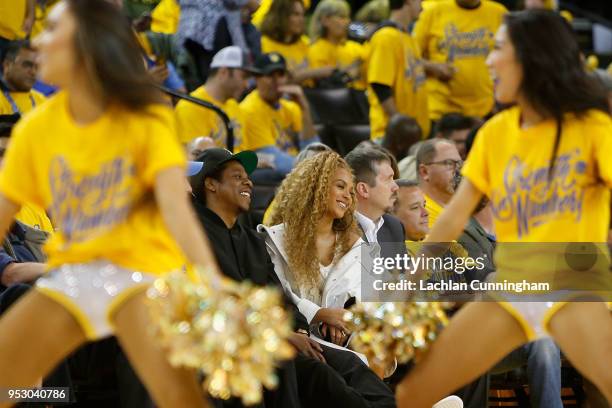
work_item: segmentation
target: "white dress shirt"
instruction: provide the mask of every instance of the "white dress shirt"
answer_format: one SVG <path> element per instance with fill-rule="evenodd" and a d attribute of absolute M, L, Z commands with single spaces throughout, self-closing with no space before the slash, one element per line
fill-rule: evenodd
<path fill-rule="evenodd" d="M 368 243 L 378 243 L 377 234 L 380 229 L 384 223 L 384 219 L 382 215 L 376 223 L 366 216 L 356 211 L 355 213 L 358 221 L 365 235 L 366 239 Z"/>

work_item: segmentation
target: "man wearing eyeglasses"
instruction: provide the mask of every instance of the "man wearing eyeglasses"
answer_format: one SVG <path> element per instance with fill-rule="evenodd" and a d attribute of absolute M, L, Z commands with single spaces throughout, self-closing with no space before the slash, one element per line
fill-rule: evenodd
<path fill-rule="evenodd" d="M 432 139 L 423 143 L 419 149 L 416 156 L 417 170 L 421 189 L 425 195 L 426 205 L 426 209 L 429 214 L 429 227 L 431 228 L 444 208 L 450 201 L 455 191 L 456 180 L 459 176 L 462 161 L 456 146 L 451 142 L 439 139 Z"/>

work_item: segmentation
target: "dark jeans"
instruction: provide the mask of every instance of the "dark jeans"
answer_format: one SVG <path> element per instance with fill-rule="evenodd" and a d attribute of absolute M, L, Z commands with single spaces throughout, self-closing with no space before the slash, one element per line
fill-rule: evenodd
<path fill-rule="evenodd" d="M 530 394 L 530 399 L 531 405 L 535 408 L 539 407 L 546 408 L 563 408 L 561 396 L 561 368 L 560 351 L 552 339 L 541 339 L 534 342 L 528 343 L 514 350 L 494 366 L 491 371 L 492 374 L 501 373 L 509 371 L 526 365 Z"/>

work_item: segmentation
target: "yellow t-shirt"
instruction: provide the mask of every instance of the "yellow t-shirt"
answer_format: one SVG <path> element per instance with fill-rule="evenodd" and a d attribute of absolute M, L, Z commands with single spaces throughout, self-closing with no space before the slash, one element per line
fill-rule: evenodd
<path fill-rule="evenodd" d="M 222 120 L 219 115 L 213 111 L 199 106 L 184 100 L 180 100 L 175 108 L 180 142 L 184 144 L 188 143 L 197 137 L 204 136 L 209 136 L 216 142 L 217 146 L 225 148 L 227 144 L 226 139 L 226 131 Z M 232 123 L 234 131 L 234 146 L 239 146 L 241 137 L 241 119 L 240 108 L 236 100 L 230 99 L 224 103 L 222 103 L 212 98 L 207 92 L 203 85 L 190 94 L 191 96 L 214 104 L 222 109 L 229 117 Z"/>
<path fill-rule="evenodd" d="M 261 0 L 260 6 L 253 15 L 251 21 L 258 29 L 269 10 L 272 4 L 273 0 Z M 310 8 L 311 0 L 303 0 L 302 2 L 304 6 L 305 10 L 307 10 Z"/>
<path fill-rule="evenodd" d="M 25 18 L 26 10 L 26 0 L 0 0 L 0 37 L 10 40 L 14 40 L 25 36 L 22 27 Z"/>
<path fill-rule="evenodd" d="M 60 92 L 23 118 L 15 127 L 0 174 L 0 192 L 10 200 L 21 205 L 26 203 L 46 209 L 57 230 L 45 246 L 50 269 L 66 263 L 80 263 L 104 259 L 126 268 L 156 274 L 178 269 L 185 264 L 185 258 L 170 234 L 162 218 L 154 197 L 154 186 L 157 174 L 165 169 L 185 166 L 185 155 L 175 135 L 173 111 L 165 106 L 151 106 L 146 113 L 130 113 L 120 109 L 110 109 L 93 123 L 83 126 L 77 125 L 68 113 L 67 94 Z"/>
<path fill-rule="evenodd" d="M 24 204 L 18 213 L 15 217 L 17 220 L 33 228 L 41 230 L 49 233 L 53 233 L 54 231 L 53 225 L 44 210 L 39 207 L 27 204 Z"/>
<path fill-rule="evenodd" d="M 243 121 L 242 142 L 236 151 L 249 150 L 254 150 L 269 146 L 275 146 L 284 151 L 291 154 L 297 154 L 297 149 L 291 134 L 302 132 L 302 113 L 298 104 L 292 101 L 281 99 L 276 107 L 271 106 L 261 98 L 257 90 L 253 90 L 240 104 Z"/>
<path fill-rule="evenodd" d="M 363 45 L 354 41 L 349 40 L 339 44 L 335 44 L 323 38 L 319 38 L 309 46 L 307 57 L 309 68 L 315 69 L 332 66 L 345 71 L 348 67 L 352 70 L 359 69 L 360 77 L 350 85 L 355 89 L 364 90 L 366 87 L 365 75 L 367 74 L 363 69 L 366 51 Z"/>
<path fill-rule="evenodd" d="M 32 89 L 30 92 L 10 92 L 9 94 L 19 111 L 16 111 L 4 93 L 0 91 L 0 114 L 6 114 L 8 115 L 16 113 L 25 114 L 32 110 L 37 106 L 43 103 L 47 99 L 44 95 Z"/>
<path fill-rule="evenodd" d="M 426 194 L 424 195 L 425 201 L 425 208 L 429 215 L 428 220 L 428 225 L 430 229 L 431 229 L 445 208 L 439 204 Z"/>
<path fill-rule="evenodd" d="M 608 115 L 601 112 L 591 111 L 581 120 L 572 115 L 566 115 L 557 156 L 558 173 L 554 178 L 552 192 L 547 189 L 548 169 L 555 136 L 555 124 L 551 119 L 528 129 L 519 128 L 520 110 L 515 107 L 498 114 L 486 123 L 479 132 L 462 171 L 463 175 L 491 199 L 497 239 L 501 242 L 607 242 L 610 213 L 610 190 L 612 183 L 612 121 Z"/>
<path fill-rule="evenodd" d="M 261 41 L 262 53 L 278 52 L 285 58 L 288 70 L 293 71 L 297 69 L 302 69 L 308 67 L 307 55 L 308 55 L 309 42 L 308 37 L 302 36 L 299 40 L 292 44 L 286 44 L 278 42 L 266 36 L 262 36 Z"/>
<path fill-rule="evenodd" d="M 151 31 L 156 32 L 170 34 L 174 34 L 177 32 L 180 18 L 180 7 L 177 0 L 161 0 L 159 4 L 152 10 L 151 15 L 152 20 L 151 25 Z"/>
<path fill-rule="evenodd" d="M 491 111 L 494 104 L 493 85 L 485 61 L 494 43 L 494 36 L 502 21 L 503 16 L 507 10 L 501 5 L 495 2 L 486 0 L 476 9 L 470 10 L 459 7 L 454 0 L 444 0 L 430 3 L 420 16 L 415 26 L 413 35 L 425 59 L 438 63 L 451 63 L 457 71 L 447 84 L 434 79 L 428 79 L 429 102 L 430 118 L 437 121 L 444 113 L 459 112 L 469 116 L 482 117 Z"/>
<path fill-rule="evenodd" d="M 430 126 L 428 110 L 427 91 L 425 85 L 426 78 L 422 59 L 418 48 L 410 35 L 394 27 L 384 27 L 375 32 L 370 41 L 367 76 L 368 84 L 377 83 L 391 87 L 396 107 L 398 112 L 412 117 L 418 122 L 425 136 L 429 133 Z M 381 106 L 375 93 L 370 87 L 367 92 L 370 105 L 370 116 L 371 138 L 375 140 L 383 137 L 389 119 Z"/>

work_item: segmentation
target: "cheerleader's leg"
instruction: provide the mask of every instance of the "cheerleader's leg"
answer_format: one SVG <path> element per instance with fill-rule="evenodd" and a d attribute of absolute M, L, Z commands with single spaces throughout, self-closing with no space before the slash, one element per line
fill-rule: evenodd
<path fill-rule="evenodd" d="M 548 323 L 544 321 L 544 324 L 565 355 L 579 371 L 599 388 L 610 404 L 612 404 L 612 316 L 605 303 L 593 302 L 570 302 L 557 310 Z"/>
<path fill-rule="evenodd" d="M 171 366 L 164 351 L 156 340 L 151 334 L 152 323 L 150 319 L 149 310 L 146 304 L 146 295 L 144 291 L 131 297 L 117 309 L 113 316 L 116 336 L 131 364 L 150 393 L 157 406 L 161 408 L 190 407 L 208 407 L 201 386 L 197 383 L 196 372 Z"/>
<path fill-rule="evenodd" d="M 35 290 L 30 290 L 0 318 L 0 388 L 22 388 L 34 386 L 41 378 L 47 374 L 64 358 L 71 352 L 86 341 L 85 333 L 70 312 L 59 303 Z M 12 403 L 0 401 L 0 407 L 10 407 Z"/>
<path fill-rule="evenodd" d="M 477 302 L 467 304 L 454 316 L 423 358 L 397 387 L 396 395 L 398 408 L 431 408 L 433 404 L 484 373 L 511 351 L 527 341 L 527 337 L 522 327 L 513 316 L 495 302 Z"/>

